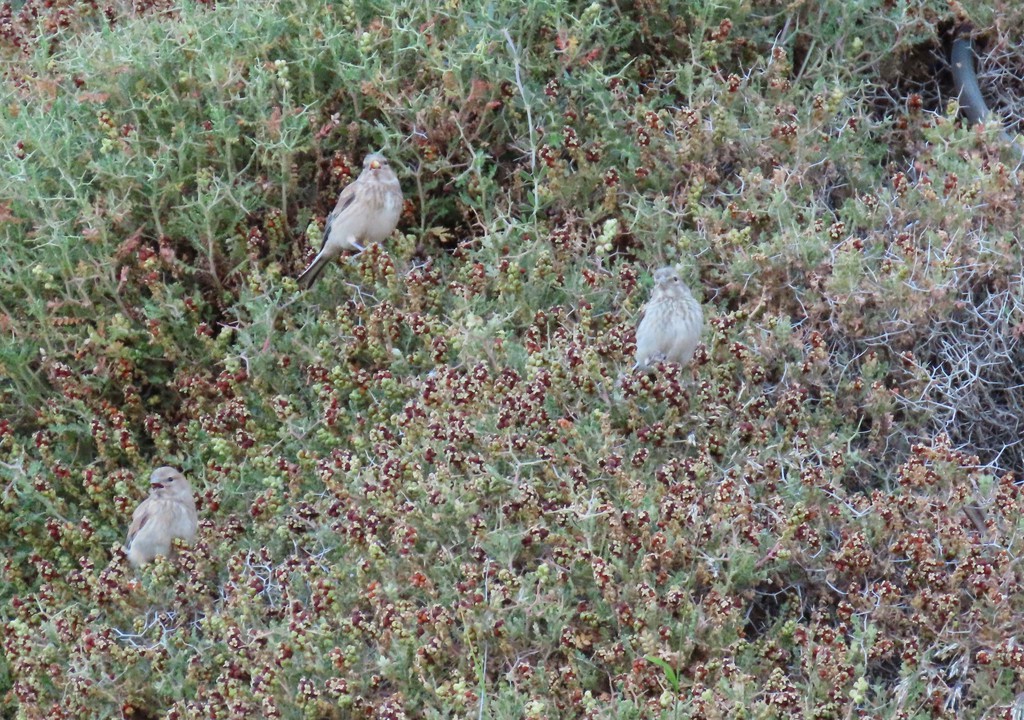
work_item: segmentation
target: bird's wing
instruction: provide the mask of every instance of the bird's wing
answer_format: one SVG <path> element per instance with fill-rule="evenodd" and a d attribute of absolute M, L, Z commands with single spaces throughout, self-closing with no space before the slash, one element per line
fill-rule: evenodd
<path fill-rule="evenodd" d="M 656 361 L 656 357 L 664 352 L 664 329 L 659 327 L 661 323 L 659 309 L 654 302 L 649 301 L 645 307 L 643 315 L 635 333 L 637 367 L 644 368 Z"/>
<path fill-rule="evenodd" d="M 356 185 L 358 181 L 354 181 L 344 188 L 340 193 L 335 207 L 328 216 L 325 223 L 321 249 L 326 245 L 333 223 L 344 211 L 350 207 L 355 200 L 357 195 Z"/>
<path fill-rule="evenodd" d="M 132 520 L 128 532 L 126 547 L 130 547 L 133 540 L 149 519 L 152 511 L 152 499 L 147 497 L 136 509 L 133 513 Z"/>

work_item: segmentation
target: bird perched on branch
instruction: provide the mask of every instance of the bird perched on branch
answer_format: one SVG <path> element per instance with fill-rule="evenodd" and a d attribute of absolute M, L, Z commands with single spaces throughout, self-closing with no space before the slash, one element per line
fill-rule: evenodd
<path fill-rule="evenodd" d="M 403 197 L 398 179 L 388 162 L 381 154 L 373 153 L 364 158 L 363 169 L 358 178 L 341 191 L 334 209 L 327 218 L 320 252 L 298 278 L 299 284 L 304 287 L 311 287 L 327 263 L 338 257 L 346 250 L 363 251 L 364 245 L 382 241 L 391 234 L 396 227 L 402 211 Z"/>
<path fill-rule="evenodd" d="M 703 324 L 703 313 L 701 307 L 673 267 L 663 267 L 654 272 L 655 286 L 636 332 L 636 369 L 645 369 L 658 361 L 673 362 L 684 365 L 690 361 L 699 341 Z"/>
<path fill-rule="evenodd" d="M 198 526 L 198 518 L 190 483 L 176 468 L 165 466 L 155 470 L 150 477 L 150 494 L 134 511 L 126 543 L 126 550 L 129 563 L 134 567 L 150 562 L 158 555 L 170 555 L 173 538 L 180 538 L 190 544 L 194 541 Z"/>

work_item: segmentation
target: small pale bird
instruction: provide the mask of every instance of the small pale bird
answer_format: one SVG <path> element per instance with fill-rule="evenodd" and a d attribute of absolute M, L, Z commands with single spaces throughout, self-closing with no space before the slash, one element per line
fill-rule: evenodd
<path fill-rule="evenodd" d="M 636 332 L 636 369 L 644 369 L 657 362 L 673 362 L 684 365 L 690 361 L 699 341 L 703 325 L 703 315 L 702 308 L 673 267 L 663 267 L 654 272 L 655 286 Z"/>
<path fill-rule="evenodd" d="M 126 543 L 126 550 L 129 563 L 134 567 L 150 562 L 158 555 L 170 555 L 173 538 L 180 538 L 190 544 L 194 541 L 198 526 L 198 517 L 190 483 L 176 468 L 165 466 L 155 470 L 150 477 L 150 494 L 134 511 Z"/>
<path fill-rule="evenodd" d="M 382 241 L 390 235 L 397 225 L 403 206 L 403 197 L 398 179 L 388 162 L 381 154 L 373 153 L 364 158 L 363 169 L 358 178 L 341 191 L 334 209 L 327 218 L 320 252 L 298 278 L 299 284 L 304 287 L 311 287 L 327 263 L 335 259 L 347 250 L 364 251 L 364 245 Z"/>

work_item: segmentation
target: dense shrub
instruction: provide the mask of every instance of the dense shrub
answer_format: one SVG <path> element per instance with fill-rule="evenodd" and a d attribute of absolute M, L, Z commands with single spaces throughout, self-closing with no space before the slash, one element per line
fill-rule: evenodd
<path fill-rule="evenodd" d="M 1013 478 L 1022 461 L 1020 176 L 994 128 L 964 128 L 949 94 L 940 28 L 968 16 L 979 30 L 983 74 L 1012 122 L 1022 14 L 1017 7 L 834 3 L 485 3 L 118 3 L 33 0 L 1 9 L 0 226 L 8 259 L 0 268 L 0 451 L 2 560 L 0 689 L 3 717 L 925 717 L 1005 716 L 1018 707 L 1021 493 Z M 312 292 L 299 292 L 293 279 L 312 255 L 326 214 L 368 150 L 383 150 L 398 168 L 407 200 L 399 234 L 328 270 Z M 655 267 L 677 263 L 704 305 L 708 326 L 692 367 L 632 372 L 633 330 Z M 134 573 L 119 547 L 151 468 L 178 465 L 196 487 L 201 524 L 198 544 Z"/>

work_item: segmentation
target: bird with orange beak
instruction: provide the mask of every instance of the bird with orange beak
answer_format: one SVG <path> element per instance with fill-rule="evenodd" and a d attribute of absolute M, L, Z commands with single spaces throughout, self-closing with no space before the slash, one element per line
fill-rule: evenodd
<path fill-rule="evenodd" d="M 363 169 L 358 178 L 341 191 L 334 209 L 327 218 L 320 252 L 298 278 L 299 285 L 307 288 L 312 286 L 327 263 L 337 258 L 345 251 L 362 252 L 366 244 L 381 242 L 390 235 L 397 225 L 403 206 L 403 197 L 398 179 L 388 162 L 381 154 L 371 153 L 364 158 Z"/>
<path fill-rule="evenodd" d="M 673 362 L 684 366 L 690 361 L 699 343 L 703 324 L 703 310 L 674 267 L 662 267 L 653 272 L 655 284 L 650 298 L 636 332 L 636 369 L 644 370 L 658 362 Z"/>
<path fill-rule="evenodd" d="M 194 541 L 198 527 L 198 517 L 190 483 L 176 468 L 165 466 L 155 470 L 150 477 L 150 494 L 134 511 L 125 546 L 129 563 L 134 567 L 150 562 L 158 555 L 167 556 L 171 553 L 173 538 L 179 538 L 190 544 Z"/>

